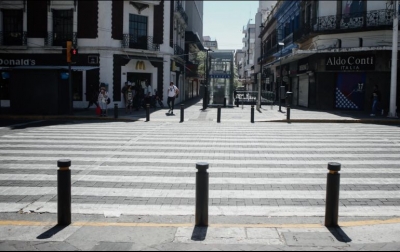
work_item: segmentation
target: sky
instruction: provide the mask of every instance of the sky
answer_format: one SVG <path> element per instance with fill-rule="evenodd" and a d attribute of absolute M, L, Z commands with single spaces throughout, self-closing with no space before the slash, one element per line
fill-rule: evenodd
<path fill-rule="evenodd" d="M 259 5 L 259 1 L 215 1 L 205 0 L 204 5 L 203 36 L 209 36 L 213 39 L 217 39 L 218 43 L 219 49 L 243 49 L 243 44 L 242 39 L 244 38 L 243 29 L 251 19 L 251 23 L 255 23 L 255 16 Z"/>

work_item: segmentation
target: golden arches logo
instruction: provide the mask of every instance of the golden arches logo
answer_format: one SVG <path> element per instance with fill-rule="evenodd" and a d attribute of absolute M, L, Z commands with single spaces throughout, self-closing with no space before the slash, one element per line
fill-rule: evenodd
<path fill-rule="evenodd" d="M 142 61 L 138 61 L 136 64 L 136 70 L 145 70 L 145 63 Z"/>

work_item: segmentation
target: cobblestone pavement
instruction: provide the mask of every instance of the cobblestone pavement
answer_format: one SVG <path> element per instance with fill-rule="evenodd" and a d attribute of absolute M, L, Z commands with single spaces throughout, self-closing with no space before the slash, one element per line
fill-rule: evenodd
<path fill-rule="evenodd" d="M 72 212 L 84 222 L 100 223 L 104 221 L 129 222 L 146 219 L 148 223 L 163 223 L 168 219 L 168 224 L 154 227 L 126 225 L 143 236 L 161 232 L 160 236 L 154 235 L 155 244 L 135 248 L 132 237 L 116 238 L 112 235 L 106 239 L 99 230 L 109 234 L 117 231 L 111 227 L 77 224 L 57 232 L 59 239 L 47 239 L 48 246 L 58 246 L 72 237 L 94 239 L 85 246 L 68 241 L 72 249 L 114 248 L 139 249 L 188 249 L 185 244 L 205 245 L 202 249 L 228 249 L 230 244 L 241 244 L 243 250 L 267 249 L 259 244 L 275 246 L 268 249 L 313 248 L 367 249 L 399 249 L 400 238 L 400 155 L 400 128 L 395 126 L 356 124 L 281 124 L 262 123 L 252 124 L 235 119 L 218 124 L 213 120 L 192 120 L 188 120 L 181 124 L 161 119 L 148 122 L 92 122 L 76 121 L 44 126 L 27 126 L 16 129 L 0 128 L 0 242 L 0 249 L 13 248 L 40 248 L 37 237 L 50 227 L 57 211 L 57 160 L 67 158 L 72 160 Z M 173 226 L 174 223 L 193 223 L 195 188 L 195 164 L 200 161 L 210 162 L 210 217 L 215 225 L 223 223 L 224 227 L 211 227 L 205 231 L 208 237 L 197 243 L 191 238 L 196 233 L 190 225 Z M 352 241 L 338 241 L 338 235 L 322 227 L 325 210 L 327 162 L 338 162 L 342 164 L 340 202 L 340 219 L 347 228 L 343 230 Z M 271 224 L 297 224 L 301 226 L 267 226 Z M 313 223 L 319 225 L 315 230 L 306 226 Z M 18 238 L 15 233 L 32 232 Z M 41 220 L 34 219 L 40 215 L 49 217 Z M 384 235 L 385 230 L 391 230 L 390 235 Z M 358 220 L 358 225 L 348 224 Z M 377 224 L 370 220 L 381 220 Z M 24 224 L 17 221 L 31 221 Z"/>

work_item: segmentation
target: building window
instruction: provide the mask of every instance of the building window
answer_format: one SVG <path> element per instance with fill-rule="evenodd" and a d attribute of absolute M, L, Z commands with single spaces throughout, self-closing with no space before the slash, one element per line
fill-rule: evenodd
<path fill-rule="evenodd" d="M 2 9 L 3 15 L 3 45 L 11 46 L 16 45 L 23 45 L 23 11 L 21 10 L 8 10 Z"/>
<path fill-rule="evenodd" d="M 53 45 L 56 46 L 61 46 L 65 45 L 66 41 L 73 41 L 73 10 L 53 10 Z"/>
<path fill-rule="evenodd" d="M 148 46 L 147 47 L 148 40 L 147 36 L 148 26 L 148 18 L 149 17 L 132 14 L 130 14 L 129 23 L 130 45 L 129 47 L 132 48 L 139 49 L 143 49 L 147 50 Z"/>

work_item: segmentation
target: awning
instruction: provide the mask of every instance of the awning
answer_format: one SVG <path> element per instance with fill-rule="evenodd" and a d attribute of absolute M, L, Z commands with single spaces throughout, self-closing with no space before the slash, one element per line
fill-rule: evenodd
<path fill-rule="evenodd" d="M 67 70 L 70 68 L 67 66 L 14 66 L 12 67 L 1 67 L 0 69 L 5 70 Z M 71 70 L 74 71 L 87 71 L 95 69 L 97 69 L 100 67 L 88 66 L 71 66 Z"/>
<path fill-rule="evenodd" d="M 199 50 L 204 51 L 205 49 L 198 35 L 198 34 L 195 33 L 191 31 L 186 31 L 185 34 L 185 42 L 189 44 L 196 44 L 199 49 Z"/>

